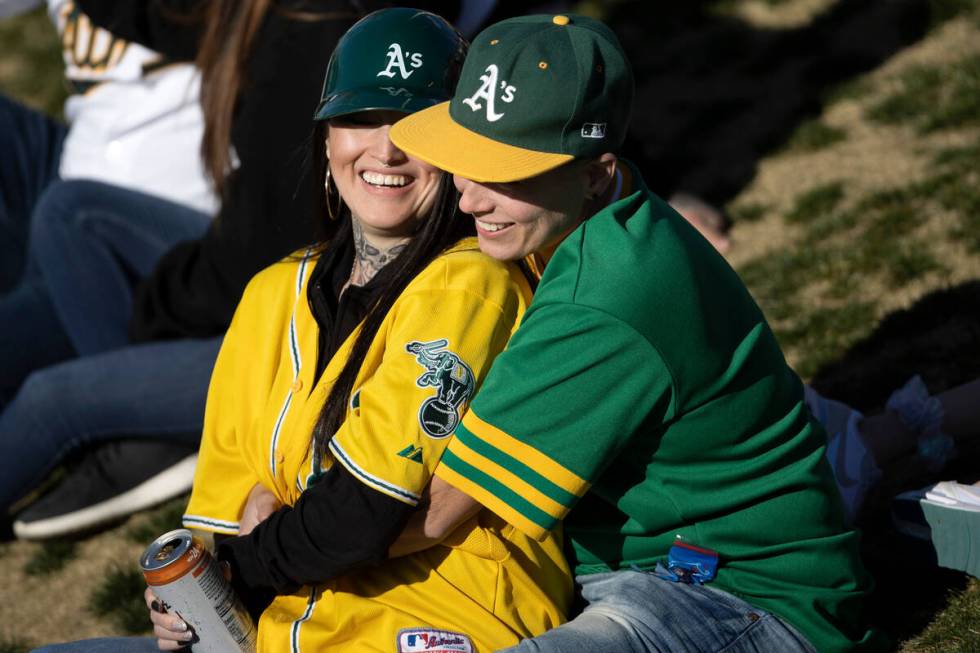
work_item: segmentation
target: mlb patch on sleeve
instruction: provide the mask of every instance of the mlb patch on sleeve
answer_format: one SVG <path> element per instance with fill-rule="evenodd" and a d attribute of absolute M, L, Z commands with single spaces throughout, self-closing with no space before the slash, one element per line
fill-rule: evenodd
<path fill-rule="evenodd" d="M 410 628 L 399 631 L 397 638 L 397 653 L 414 653 L 418 652 L 431 653 L 475 653 L 475 649 L 468 636 L 461 633 L 423 628 Z"/>

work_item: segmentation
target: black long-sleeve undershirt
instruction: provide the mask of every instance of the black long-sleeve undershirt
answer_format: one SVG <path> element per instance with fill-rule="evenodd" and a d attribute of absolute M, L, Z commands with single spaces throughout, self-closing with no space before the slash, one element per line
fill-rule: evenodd
<path fill-rule="evenodd" d="M 217 557 L 230 563 L 233 587 L 253 614 L 259 613 L 275 595 L 292 593 L 304 585 L 317 585 L 357 568 L 377 564 L 386 559 L 388 550 L 403 528 L 414 507 L 365 486 L 339 464 L 334 464 L 319 481 L 307 489 L 293 506 L 281 508 L 246 536 L 230 538 L 218 543 Z"/>

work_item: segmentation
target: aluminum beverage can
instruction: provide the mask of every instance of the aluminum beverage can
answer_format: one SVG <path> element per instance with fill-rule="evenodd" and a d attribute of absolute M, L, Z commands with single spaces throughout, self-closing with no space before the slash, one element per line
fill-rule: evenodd
<path fill-rule="evenodd" d="M 168 612 L 178 614 L 194 631 L 197 637 L 192 646 L 194 653 L 255 652 L 256 628 L 254 622 L 225 578 L 220 566 L 207 550 L 202 540 L 186 529 L 177 529 L 158 537 L 146 550 L 139 561 L 147 583 Z"/>

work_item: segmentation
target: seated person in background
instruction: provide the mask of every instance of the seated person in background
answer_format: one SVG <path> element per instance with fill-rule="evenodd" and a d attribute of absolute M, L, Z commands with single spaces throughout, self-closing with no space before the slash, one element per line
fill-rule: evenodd
<path fill-rule="evenodd" d="M 14 516 L 13 529 L 19 538 L 39 539 L 84 532 L 189 490 L 202 427 L 208 384 L 221 340 L 248 280 L 258 271 L 310 241 L 314 229 L 310 196 L 314 183 L 301 152 L 309 137 L 309 116 L 320 96 L 324 71 L 333 45 L 358 16 L 349 0 L 168 0 L 164 2 L 77 0 L 78 7 L 96 24 L 176 59 L 197 59 L 201 73 L 201 95 L 205 124 L 202 146 L 205 167 L 222 201 L 217 216 L 177 243 L 140 232 L 136 227 L 178 225 L 196 211 L 150 194 L 86 180 L 52 182 L 33 218 L 44 238 L 31 239 L 53 306 L 78 357 L 34 371 L 0 413 L 0 508 L 6 510 L 38 485 L 58 462 L 70 462 L 68 472 L 55 487 Z M 159 157 L 160 146 L 146 155 Z"/>
<path fill-rule="evenodd" d="M 453 100 L 405 118 L 392 128 L 392 140 L 404 151 L 454 174 L 462 211 L 473 214 L 482 251 L 500 260 L 518 260 L 529 255 L 544 272 L 521 326 L 493 367 L 450 442 L 431 485 L 431 502 L 416 541 L 437 540 L 484 505 L 528 536 L 546 539 L 563 519 L 586 609 L 567 624 L 514 647 L 513 651 L 869 651 L 881 643 L 862 621 L 862 605 L 872 584 L 858 557 L 858 535 L 845 527 L 842 507 L 825 454 L 824 435 L 805 408 L 802 384 L 789 367 L 759 309 L 725 260 L 684 220 L 646 188 L 636 169 L 615 157 L 627 127 L 633 84 L 628 62 L 614 34 L 603 24 L 580 16 L 535 16 L 508 20 L 487 28 L 474 41 Z"/>
<path fill-rule="evenodd" d="M 730 224 L 728 218 L 718 209 L 696 195 L 683 192 L 679 192 L 672 195 L 668 201 L 671 207 L 696 228 L 700 234 L 714 246 L 723 256 L 732 248 L 732 241 L 729 235 Z"/>
<path fill-rule="evenodd" d="M 970 447 L 980 436 L 980 379 L 976 379 L 932 396 L 920 377 L 915 375 L 901 388 L 892 393 L 883 412 L 866 416 L 841 402 L 823 397 L 809 386 L 805 387 L 807 404 L 815 418 L 823 425 L 828 435 L 827 451 L 845 506 L 848 518 L 852 521 L 860 519 L 867 494 L 878 484 L 886 481 L 890 487 L 898 487 L 925 474 L 939 475 L 956 456 L 960 447 Z"/>
<path fill-rule="evenodd" d="M 480 253 L 469 221 L 459 217 L 451 178 L 432 166 L 406 156 L 387 139 L 391 125 L 408 113 L 450 98 L 466 45 L 447 22 L 430 13 L 405 8 L 377 11 L 356 24 L 341 41 L 329 66 L 312 143 L 322 185 L 319 205 L 330 231 L 326 243 L 267 268 L 250 282 L 222 346 L 211 385 L 199 465 L 184 525 L 236 536 L 218 543 L 217 556 L 230 563 L 232 584 L 254 612 L 259 612 L 258 650 L 280 652 L 294 645 L 310 651 L 414 651 L 421 641 L 452 640 L 456 651 L 493 651 L 561 624 L 570 599 L 571 579 L 555 533 L 536 541 L 485 511 L 438 547 L 386 561 L 388 548 L 414 511 L 465 405 L 518 324 L 531 294 L 521 270 Z M 151 612 L 162 647 L 172 647 L 192 636 L 174 615 Z M 117 650 L 153 649 L 153 640 L 115 640 Z M 71 644 L 81 650 L 106 644 L 98 642 Z M 283 506 L 256 525 L 269 506 Z"/>
<path fill-rule="evenodd" d="M 39 228 L 35 211 L 50 185 L 59 180 L 94 180 L 163 198 L 176 204 L 182 220 L 162 226 L 135 213 L 115 228 L 118 236 L 145 233 L 154 238 L 154 252 L 140 251 L 141 256 L 152 259 L 174 243 L 201 235 L 219 205 L 199 155 L 204 123 L 199 99 L 200 75 L 191 61 L 177 61 L 94 25 L 72 0 L 47 0 L 47 10 L 61 40 L 65 79 L 71 92 L 63 108 L 67 126 L 0 94 L 0 229 L 0 385 L 0 410 L 31 371 L 75 355 L 75 349 L 59 318 L 42 271 L 46 265 L 73 266 L 73 248 L 61 249 L 54 261 L 31 245 Z M 14 1 L 0 0 L 0 19 L 42 5 L 44 0 Z M 90 217 L 89 228 L 106 229 L 105 225 Z"/>

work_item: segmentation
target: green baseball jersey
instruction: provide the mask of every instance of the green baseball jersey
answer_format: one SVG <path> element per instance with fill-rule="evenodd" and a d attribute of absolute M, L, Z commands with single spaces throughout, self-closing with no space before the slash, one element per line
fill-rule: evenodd
<path fill-rule="evenodd" d="M 861 603 L 872 584 L 858 557 L 858 535 L 844 527 L 841 504 L 824 452 L 824 435 L 805 409 L 801 382 L 787 364 L 763 316 L 734 271 L 688 223 L 644 187 L 633 170 L 638 189 L 586 221 L 559 246 L 547 266 L 532 303 L 507 349 L 496 361 L 447 450 L 437 473 L 531 536 L 543 537 L 562 520 L 575 555 L 576 573 L 585 574 L 637 566 L 651 570 L 677 538 L 718 551 L 721 565 L 713 585 L 788 620 L 821 651 L 847 651 L 874 638 L 860 626 Z"/>

